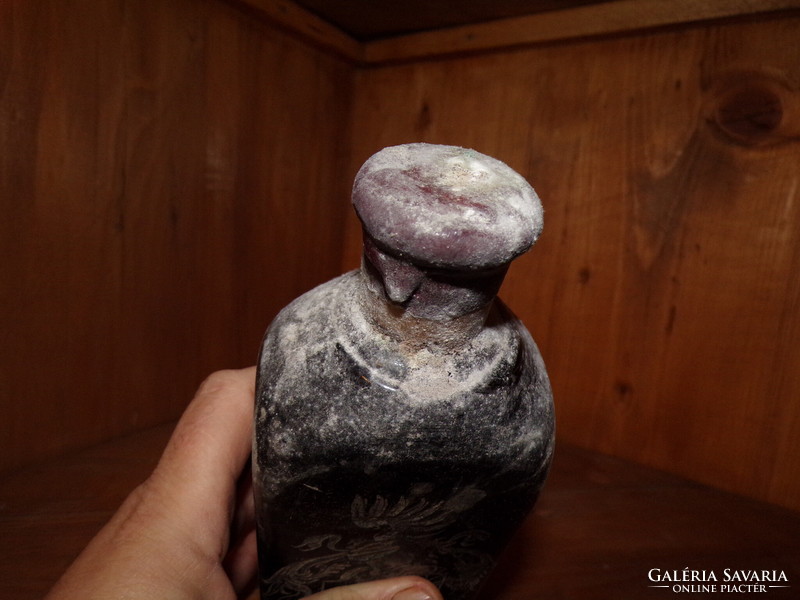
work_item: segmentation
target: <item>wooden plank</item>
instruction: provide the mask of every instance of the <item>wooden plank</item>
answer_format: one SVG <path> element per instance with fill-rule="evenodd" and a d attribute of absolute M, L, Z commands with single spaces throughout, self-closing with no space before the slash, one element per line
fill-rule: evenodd
<path fill-rule="evenodd" d="M 154 467 L 174 426 L 169 424 L 144 431 L 75 453 L 69 454 L 0 476 L 0 596 L 6 598 L 41 598 L 135 487 L 147 477 Z"/>
<path fill-rule="evenodd" d="M 501 294 L 527 324 L 541 347 L 554 384 L 560 439 L 664 469 L 728 490 L 800 510 L 798 425 L 800 294 L 796 275 L 800 270 L 800 207 L 797 168 L 800 158 L 800 18 L 786 16 L 695 27 L 369 69 L 359 73 L 351 174 L 371 153 L 391 144 L 420 141 L 468 146 L 502 159 L 529 178 L 546 206 L 544 235 L 532 252 L 513 266 Z M 351 218 L 343 269 L 358 265 L 361 230 Z"/>
<path fill-rule="evenodd" d="M 669 26 L 709 20 L 800 8 L 800 0 L 765 0 L 757 2 L 746 0 L 716 0 L 712 2 L 701 0 L 616 0 L 616 1 L 487 22 L 434 31 L 406 35 L 365 43 L 364 55 L 365 63 L 374 64 L 421 59 L 453 54 L 486 51 L 533 44 L 620 33 L 650 28 Z"/>
<path fill-rule="evenodd" d="M 360 41 L 366 41 L 472 23 L 479 23 L 501 18 L 526 15 L 553 10 L 562 10 L 568 7 L 591 3 L 604 2 L 608 0 L 471 0 L 467 3 L 462 2 L 456 3 L 451 0 L 405 0 L 402 4 L 389 0 L 371 0 L 367 2 L 348 2 L 324 0 L 294 0 L 296 4 L 308 9 Z"/>
<path fill-rule="evenodd" d="M 253 14 L 296 34 L 308 42 L 360 65 L 373 65 L 471 52 L 479 52 L 532 44 L 620 33 L 652 28 L 795 9 L 800 9 L 800 0 L 766 0 L 756 3 L 745 0 L 717 0 L 710 2 L 699 0 L 617 0 L 575 6 L 516 17 L 493 19 L 487 22 L 408 34 L 361 42 L 346 33 L 347 27 L 336 27 L 290 0 L 224 0 L 229 3 L 251 9 Z"/>
<path fill-rule="evenodd" d="M 346 142 L 346 121 L 329 115 L 349 115 L 352 66 L 218 0 L 148 0 L 132 3 L 12 2 L 0 3 L 0 194 L 5 217 L 0 224 L 0 311 L 4 316 L 4 343 L 0 349 L 0 470 L 175 418 L 206 374 L 220 368 L 254 364 L 262 334 L 276 312 L 297 295 L 338 273 L 342 232 L 338 226 L 347 185 L 339 175 Z"/>
<path fill-rule="evenodd" d="M 789 598 L 797 594 L 793 587 L 800 577 L 800 515 L 698 485 L 624 461 L 559 444 L 551 474 L 535 510 L 515 537 L 481 596 L 487 600 L 634 598 L 661 598 L 664 590 L 647 589 L 649 569 L 715 569 L 721 580 L 724 568 L 782 570 L 790 582 L 790 589 L 769 589 L 770 597 Z M 40 598 L 134 487 L 150 473 L 172 429 L 169 424 L 0 477 L 0 597 L 27 600 Z"/>
<path fill-rule="evenodd" d="M 299 35 L 306 41 L 349 60 L 356 62 L 363 62 L 363 48 L 362 44 L 334 26 L 293 2 L 286 0 L 224 0 L 234 5 L 245 6 L 253 10 L 256 14 L 274 24 Z"/>

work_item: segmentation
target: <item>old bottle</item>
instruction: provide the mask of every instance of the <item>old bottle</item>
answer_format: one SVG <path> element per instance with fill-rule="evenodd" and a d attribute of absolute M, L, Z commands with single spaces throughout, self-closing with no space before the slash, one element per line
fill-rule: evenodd
<path fill-rule="evenodd" d="M 413 144 L 386 148 L 369 159 L 359 171 L 353 189 L 353 204 L 364 228 L 363 266 L 305 293 L 279 313 L 266 333 L 258 367 L 255 421 L 254 468 L 262 600 L 294 599 L 334 586 L 404 574 L 422 575 L 438 585 L 448 600 L 472 599 L 503 547 L 533 505 L 546 476 L 553 448 L 554 430 L 551 388 L 539 351 L 522 323 L 495 297 L 511 260 L 532 246 L 542 228 L 542 205 L 529 183 L 502 162 L 470 150 L 448 146 Z"/>

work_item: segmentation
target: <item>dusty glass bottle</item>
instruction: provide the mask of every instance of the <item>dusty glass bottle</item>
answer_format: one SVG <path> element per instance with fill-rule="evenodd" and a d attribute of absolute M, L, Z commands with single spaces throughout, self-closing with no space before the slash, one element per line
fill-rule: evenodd
<path fill-rule="evenodd" d="M 343 275 L 301 296 L 279 313 L 265 335 L 258 367 L 255 417 L 254 472 L 262 600 L 295 599 L 334 586 L 405 574 L 423 575 L 439 586 L 447 600 L 472 599 L 502 549 L 533 505 L 549 469 L 554 439 L 552 392 L 541 356 L 529 333 L 496 296 L 510 261 L 533 245 L 542 228 L 542 205 L 529 183 L 502 162 L 468 149 L 447 146 L 411 144 L 386 148 L 369 159 L 359 171 L 353 189 L 353 203 L 364 229 L 364 249 L 361 269 Z"/>

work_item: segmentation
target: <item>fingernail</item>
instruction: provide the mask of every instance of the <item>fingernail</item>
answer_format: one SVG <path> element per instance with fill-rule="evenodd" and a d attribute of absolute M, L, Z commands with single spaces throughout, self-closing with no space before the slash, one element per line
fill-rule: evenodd
<path fill-rule="evenodd" d="M 402 590 L 393 596 L 391 600 L 432 600 L 432 597 L 426 592 L 418 587 L 413 587 Z"/>

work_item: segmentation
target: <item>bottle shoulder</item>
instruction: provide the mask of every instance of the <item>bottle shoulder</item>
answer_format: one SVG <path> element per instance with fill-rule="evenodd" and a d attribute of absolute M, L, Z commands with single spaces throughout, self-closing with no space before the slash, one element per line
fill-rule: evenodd
<path fill-rule="evenodd" d="M 485 327 L 458 350 L 438 351 L 427 348 L 412 348 L 372 326 L 359 308 L 361 280 L 356 270 L 321 285 L 295 300 L 278 315 L 265 336 L 261 354 L 259 379 L 294 381 L 304 385 L 328 377 L 347 383 L 354 378 L 359 385 L 367 383 L 380 391 L 394 392 L 411 402 L 425 403 L 513 386 L 528 371 L 543 371 L 532 375 L 537 379 L 546 378 L 539 351 L 522 323 L 499 301 Z"/>
<path fill-rule="evenodd" d="M 355 456 L 391 461 L 414 455 L 424 461 L 468 461 L 491 457 L 527 465 L 530 456 L 544 453 L 551 442 L 553 427 L 552 393 L 538 351 L 520 322 L 501 306 L 486 328 L 467 345 L 457 351 L 439 355 L 424 349 L 408 353 L 399 342 L 372 328 L 350 302 L 352 286 L 359 283 L 351 273 L 317 288 L 286 308 L 277 319 L 266 338 L 259 369 L 256 414 L 257 443 L 265 465 L 290 463 L 302 471 L 315 465 L 320 452 L 332 460 L 349 460 Z"/>

